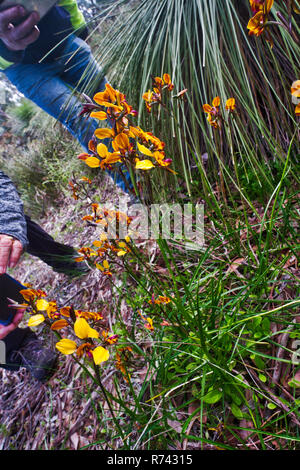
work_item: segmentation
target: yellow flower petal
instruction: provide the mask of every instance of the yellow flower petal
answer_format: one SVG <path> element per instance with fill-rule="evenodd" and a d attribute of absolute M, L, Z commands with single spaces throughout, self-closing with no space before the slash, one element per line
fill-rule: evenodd
<path fill-rule="evenodd" d="M 119 250 L 121 251 L 118 251 L 117 256 L 120 257 L 121 257 L 127 254 L 127 252 L 123 250 Z"/>
<path fill-rule="evenodd" d="M 139 151 L 145 155 L 149 156 L 153 156 L 153 153 L 146 147 L 145 146 L 138 143 L 137 144 Z"/>
<path fill-rule="evenodd" d="M 98 139 L 102 139 L 112 137 L 114 137 L 114 131 L 112 129 L 106 128 L 98 128 L 100 129 L 96 129 L 94 134 Z"/>
<path fill-rule="evenodd" d="M 146 328 L 151 330 L 155 329 L 153 327 L 153 321 L 152 319 L 148 317 L 147 319 L 146 317 L 147 322 L 148 322 L 145 326 Z"/>
<path fill-rule="evenodd" d="M 74 327 L 74 331 L 77 337 L 81 339 L 90 338 L 98 338 L 99 334 L 95 329 L 91 328 L 87 322 L 84 318 L 78 318 L 75 322 Z"/>
<path fill-rule="evenodd" d="M 28 326 L 30 327 L 37 326 L 43 322 L 44 322 L 45 319 L 43 315 L 41 314 L 37 314 L 32 316 L 31 317 L 28 322 Z"/>
<path fill-rule="evenodd" d="M 102 143 L 101 143 L 97 145 L 97 152 L 100 157 L 105 158 L 109 155 L 109 153 L 106 145 Z"/>
<path fill-rule="evenodd" d="M 103 262 L 103 266 L 105 269 L 109 269 L 109 264 L 107 260 L 104 260 Z"/>
<path fill-rule="evenodd" d="M 61 339 L 57 344 L 56 342 L 56 349 L 62 353 L 62 354 L 67 355 L 72 354 L 76 351 L 77 347 L 75 341 L 69 339 L 63 338 L 65 339 Z"/>
<path fill-rule="evenodd" d="M 235 100 L 235 98 L 229 98 L 226 102 L 225 109 L 226 107 L 226 110 L 234 111 L 236 107 Z"/>
<path fill-rule="evenodd" d="M 93 358 L 96 365 L 98 365 L 108 360 L 110 355 L 109 356 L 109 351 L 101 346 L 99 346 L 92 351 Z"/>
<path fill-rule="evenodd" d="M 85 161 L 85 162 L 88 166 L 92 168 L 96 168 L 100 167 L 100 160 L 98 158 L 94 157 L 88 157 Z"/>
<path fill-rule="evenodd" d="M 141 161 L 137 161 L 135 168 L 137 169 L 144 170 L 149 170 L 153 168 L 155 168 L 154 167 L 153 163 L 149 160 L 143 160 Z"/>
<path fill-rule="evenodd" d="M 49 307 L 49 303 L 45 300 L 43 299 L 39 299 L 38 301 L 37 299 L 36 306 L 37 310 L 41 311 L 45 311 Z"/>

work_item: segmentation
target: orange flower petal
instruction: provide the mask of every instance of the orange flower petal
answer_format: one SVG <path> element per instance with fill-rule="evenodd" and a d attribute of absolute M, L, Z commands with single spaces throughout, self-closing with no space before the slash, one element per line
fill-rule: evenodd
<path fill-rule="evenodd" d="M 51 326 L 51 330 L 56 331 L 61 329 L 67 326 L 68 326 L 68 322 L 64 319 L 62 319 L 55 321 Z"/>
<path fill-rule="evenodd" d="M 209 113 L 211 113 L 212 109 L 212 106 L 208 104 L 204 104 L 203 107 L 204 112 Z"/>
<path fill-rule="evenodd" d="M 90 117 L 95 118 L 99 120 L 106 120 L 107 118 L 107 114 L 103 111 L 99 111 L 95 112 L 92 112 L 90 115 Z"/>
<path fill-rule="evenodd" d="M 218 96 L 214 98 L 212 102 L 212 106 L 215 107 L 219 107 L 220 105 L 220 97 Z"/>

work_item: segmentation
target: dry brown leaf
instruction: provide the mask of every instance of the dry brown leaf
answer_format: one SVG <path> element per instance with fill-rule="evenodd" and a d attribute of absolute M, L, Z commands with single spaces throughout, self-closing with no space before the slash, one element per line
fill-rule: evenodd
<path fill-rule="evenodd" d="M 246 259 L 244 258 L 237 258 L 231 263 L 226 272 L 225 274 L 226 278 L 229 274 L 234 272 L 238 277 L 243 278 L 245 277 L 238 271 L 238 270 L 241 265 L 246 264 Z"/>
<path fill-rule="evenodd" d="M 288 259 L 284 266 L 285 270 L 286 269 L 294 265 L 295 265 L 296 268 L 297 264 L 297 259 L 295 255 L 292 256 L 292 257 Z"/>
<path fill-rule="evenodd" d="M 172 420 L 168 419 L 167 421 L 168 425 L 176 431 L 176 432 L 181 433 L 182 429 L 182 426 L 180 422 L 175 420 Z"/>
<path fill-rule="evenodd" d="M 70 436 L 70 440 L 75 451 L 76 450 L 78 449 L 79 439 L 79 435 L 76 433 L 75 433 Z"/>

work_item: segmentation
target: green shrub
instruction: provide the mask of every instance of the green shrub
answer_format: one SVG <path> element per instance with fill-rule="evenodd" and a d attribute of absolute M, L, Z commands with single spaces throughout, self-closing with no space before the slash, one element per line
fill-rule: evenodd
<path fill-rule="evenodd" d="M 81 150 L 80 146 L 60 124 L 40 111 L 32 113 L 34 107 L 30 102 L 25 102 L 10 114 L 15 114 L 24 124 L 24 131 L 27 123 L 31 133 L 20 138 L 14 131 L 14 125 L 12 125 L 10 142 L 6 142 L 0 151 L 0 160 L 1 168 L 14 182 L 24 203 L 25 211 L 32 216 L 41 215 L 45 210 L 48 204 L 56 204 L 67 194 L 69 181 L 72 175 L 83 164 L 75 157 Z"/>

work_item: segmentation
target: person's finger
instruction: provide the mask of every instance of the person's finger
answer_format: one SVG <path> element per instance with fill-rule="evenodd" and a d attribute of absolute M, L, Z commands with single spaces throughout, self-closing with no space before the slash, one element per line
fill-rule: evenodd
<path fill-rule="evenodd" d="M 9 30 L 9 32 L 7 36 L 7 39 L 12 42 L 17 42 L 25 38 L 33 33 L 38 35 L 39 34 L 39 30 L 35 27 L 39 20 L 39 16 L 37 12 L 33 12 L 22 23 L 16 26 Z"/>
<path fill-rule="evenodd" d="M 0 12 L 0 31 L 1 33 L 5 33 L 7 31 L 9 24 L 21 20 L 26 15 L 26 11 L 23 7 L 19 5 L 20 6 L 15 6 L 11 8 L 9 8 Z"/>
<path fill-rule="evenodd" d="M 20 241 L 15 239 L 16 240 L 13 240 L 11 251 L 10 253 L 9 266 L 11 268 L 15 267 L 20 258 L 21 255 L 23 250 L 23 247 Z"/>
<path fill-rule="evenodd" d="M 8 263 L 9 262 L 11 250 L 12 246 L 13 238 L 10 237 L 6 235 L 0 235 L 0 274 L 4 274 L 6 272 Z"/>
<path fill-rule="evenodd" d="M 4 326 L 0 325 L 0 340 L 4 339 L 9 333 L 15 329 L 16 329 L 16 327 L 12 322 L 10 325 Z"/>
<path fill-rule="evenodd" d="M 24 38 L 21 39 L 14 43 L 17 44 L 18 48 L 23 50 L 24 49 L 29 45 L 36 41 L 38 38 L 40 34 L 40 32 L 37 26 L 34 26 L 34 27 L 30 34 Z"/>
<path fill-rule="evenodd" d="M 23 310 L 19 310 L 14 317 L 12 322 L 15 327 L 17 327 L 22 320 L 24 315 L 24 313 L 26 309 L 21 309 Z"/>
<path fill-rule="evenodd" d="M 17 328 L 23 317 L 24 313 L 26 309 L 23 309 L 17 313 L 10 324 L 6 326 L 0 325 L 0 340 L 4 339 L 8 334 Z"/>

